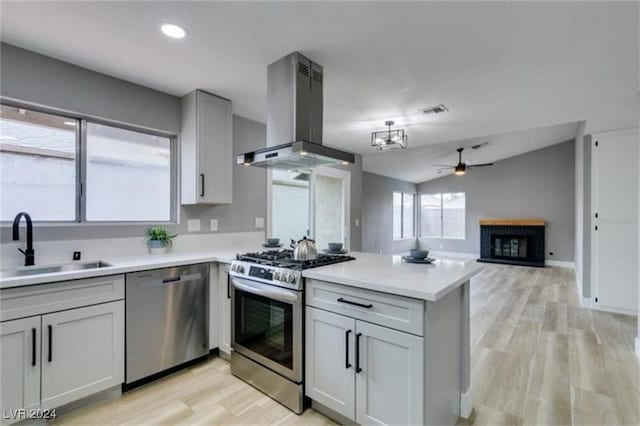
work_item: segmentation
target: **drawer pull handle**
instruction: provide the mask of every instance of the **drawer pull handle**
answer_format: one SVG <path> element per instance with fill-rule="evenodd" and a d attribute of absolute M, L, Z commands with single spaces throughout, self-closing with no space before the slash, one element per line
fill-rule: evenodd
<path fill-rule="evenodd" d="M 349 362 L 349 334 L 353 331 L 349 329 L 349 330 L 346 331 L 345 336 L 346 357 L 345 360 L 345 369 L 349 369 L 351 366 L 351 364 Z"/>
<path fill-rule="evenodd" d="M 32 366 L 36 366 L 36 328 L 32 328 L 32 360 L 31 364 Z"/>
<path fill-rule="evenodd" d="M 356 373 L 360 373 L 362 370 L 360 367 L 360 338 L 362 335 L 362 333 L 357 333 L 356 336 L 356 355 L 355 353 L 356 361 Z"/>
<path fill-rule="evenodd" d="M 369 309 L 373 307 L 373 305 L 371 304 L 362 304 L 360 303 L 347 300 L 341 297 L 336 300 L 339 302 L 348 304 L 365 308 Z"/>
<path fill-rule="evenodd" d="M 52 362 L 52 325 L 48 325 L 48 362 Z"/>

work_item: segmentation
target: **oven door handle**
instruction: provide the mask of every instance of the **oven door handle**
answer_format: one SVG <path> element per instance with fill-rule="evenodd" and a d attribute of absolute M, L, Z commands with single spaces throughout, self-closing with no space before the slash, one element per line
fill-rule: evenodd
<path fill-rule="evenodd" d="M 298 292 L 290 291 L 274 286 L 266 284 L 254 284 L 249 281 L 236 277 L 232 277 L 231 280 L 233 287 L 246 292 L 262 296 L 286 303 L 294 303 L 300 301 L 300 296 Z"/>

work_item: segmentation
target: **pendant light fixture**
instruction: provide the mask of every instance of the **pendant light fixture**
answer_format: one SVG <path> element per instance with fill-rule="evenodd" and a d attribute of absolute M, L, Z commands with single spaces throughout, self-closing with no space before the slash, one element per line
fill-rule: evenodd
<path fill-rule="evenodd" d="M 395 125 L 394 121 L 389 120 L 384 123 L 388 128 L 388 130 L 376 132 L 372 132 L 371 137 L 371 146 L 378 151 L 398 149 L 406 149 L 408 144 L 408 136 L 405 134 L 404 129 L 398 129 L 392 130 L 391 126 Z"/>

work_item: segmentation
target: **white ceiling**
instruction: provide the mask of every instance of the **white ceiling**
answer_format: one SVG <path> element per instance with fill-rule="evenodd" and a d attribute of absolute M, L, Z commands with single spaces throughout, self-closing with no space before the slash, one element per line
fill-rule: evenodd
<path fill-rule="evenodd" d="M 259 121 L 265 121 L 266 65 L 296 49 L 325 67 L 325 144 L 370 155 L 370 131 L 382 129 L 384 121 L 391 118 L 408 131 L 410 147 L 450 142 L 451 150 L 465 139 L 587 120 L 587 132 L 637 126 L 638 112 L 638 3 L 601 2 L 437 2 L 259 2 L 2 2 L 1 35 L 3 41 L 176 95 L 182 95 L 198 87 L 232 99 L 235 113 Z M 168 21 L 185 25 L 189 34 L 185 40 L 169 40 L 159 32 L 159 24 Z M 451 112 L 436 116 L 424 116 L 419 108 L 445 103 Z M 381 162 L 377 156 L 364 162 L 369 168 Z"/>
<path fill-rule="evenodd" d="M 418 147 L 411 149 L 386 152 L 365 156 L 363 160 L 364 169 L 371 172 L 415 183 L 419 183 L 452 174 L 453 170 L 442 170 L 433 164 L 457 165 L 458 161 L 457 148 L 464 148 L 462 160 L 468 164 L 478 164 L 492 162 L 511 157 L 576 138 L 577 123 L 569 123 L 560 125 L 551 126 L 482 137 L 477 137 L 455 142 L 447 142 Z M 470 147 L 484 142 L 490 142 L 475 151 Z M 465 177 L 472 178 L 473 169 Z"/>

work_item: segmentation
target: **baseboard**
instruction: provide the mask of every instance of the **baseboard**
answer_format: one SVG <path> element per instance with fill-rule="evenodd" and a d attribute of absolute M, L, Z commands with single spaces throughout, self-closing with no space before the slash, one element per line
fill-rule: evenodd
<path fill-rule="evenodd" d="M 430 251 L 430 255 L 431 254 L 435 256 L 446 257 L 457 258 L 468 259 L 472 259 L 474 260 L 480 258 L 479 254 L 473 253 L 456 252 L 444 251 Z"/>
<path fill-rule="evenodd" d="M 460 417 L 467 419 L 470 417 L 473 409 L 472 390 L 471 385 L 468 390 L 460 393 Z"/>
<path fill-rule="evenodd" d="M 619 308 L 607 306 L 600 305 L 592 301 L 589 307 L 592 309 L 601 311 L 606 312 L 618 314 L 637 316 L 637 311 L 632 309 Z"/>
<path fill-rule="evenodd" d="M 575 263 L 571 261 L 566 261 L 550 260 L 546 259 L 545 262 L 546 266 L 550 266 L 563 267 L 575 269 Z"/>

